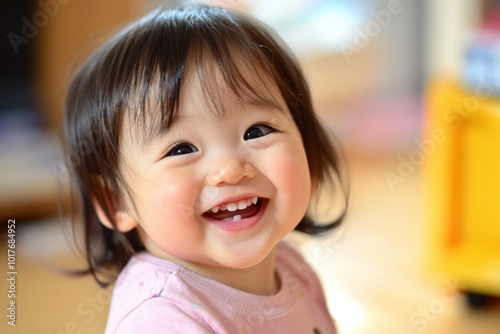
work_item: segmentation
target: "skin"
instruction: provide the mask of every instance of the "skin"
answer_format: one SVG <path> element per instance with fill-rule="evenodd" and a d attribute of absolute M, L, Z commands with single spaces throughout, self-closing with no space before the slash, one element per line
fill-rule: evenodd
<path fill-rule="evenodd" d="M 195 272 L 241 290 L 262 295 L 271 295 L 280 288 L 275 273 L 275 246 L 294 229 L 306 212 L 311 198 L 311 178 L 301 136 L 283 100 L 275 87 L 260 83 L 262 93 L 278 103 L 271 106 L 241 100 L 220 80 L 216 83 L 218 104 L 225 112 L 222 117 L 212 110 L 213 103 L 207 101 L 201 82 L 196 75 L 190 75 L 185 82 L 178 116 L 168 131 L 146 143 L 136 138 L 129 122 L 125 122 L 122 143 L 123 162 L 121 170 L 130 191 L 130 198 L 114 216 L 117 229 L 124 232 L 137 228 L 147 250 L 156 256 L 174 261 Z M 257 196 L 268 205 L 260 211 L 260 218 L 248 228 L 235 231 L 224 230 L 204 215 L 214 207 Z M 104 225 L 111 226 L 97 204 L 97 211 Z"/>

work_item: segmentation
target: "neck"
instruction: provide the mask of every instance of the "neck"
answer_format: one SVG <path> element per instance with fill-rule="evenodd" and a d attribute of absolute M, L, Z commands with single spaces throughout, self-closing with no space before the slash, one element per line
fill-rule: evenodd
<path fill-rule="evenodd" d="M 228 286 L 250 293 L 260 295 L 272 295 L 278 292 L 280 285 L 275 268 L 275 251 L 273 250 L 265 259 L 253 267 L 240 269 L 202 265 L 196 263 L 175 261 L 185 267 L 201 275 L 215 280 Z"/>
<path fill-rule="evenodd" d="M 221 277 L 217 280 L 227 285 L 243 291 L 259 295 L 274 295 L 279 289 L 279 283 L 275 267 L 275 252 L 274 250 L 261 262 L 253 267 L 241 269 L 224 268 L 221 273 Z"/>

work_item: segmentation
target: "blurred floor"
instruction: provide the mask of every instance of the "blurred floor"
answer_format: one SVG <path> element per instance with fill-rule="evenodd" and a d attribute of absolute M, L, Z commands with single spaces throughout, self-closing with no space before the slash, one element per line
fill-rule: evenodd
<path fill-rule="evenodd" d="M 404 334 L 422 333 L 435 334 L 498 334 L 500 330 L 500 308 L 472 312 L 468 310 L 461 296 L 457 294 L 453 280 L 428 276 L 421 256 L 424 245 L 423 215 L 421 202 L 422 196 L 422 183 L 417 172 L 391 192 L 383 173 L 397 169 L 397 156 L 383 159 L 373 159 L 349 158 L 352 183 L 352 197 L 349 215 L 343 227 L 332 234 L 321 239 L 296 237 L 304 253 L 318 271 L 323 281 L 332 313 L 336 317 L 341 334 L 370 334 L 375 333 Z M 17 228 L 17 316 L 15 328 L 7 325 L 5 315 L 1 316 L 0 333 L 41 333 L 45 334 L 74 333 L 102 333 L 106 321 L 109 293 L 99 289 L 91 278 L 69 278 L 57 272 L 56 267 L 79 266 L 76 258 L 66 246 L 58 224 L 50 221 L 27 224 L 17 221 Z M 1 238 L 2 269 L 7 253 L 5 239 Z M 4 307 L 8 302 L 3 282 L 0 299 Z"/>

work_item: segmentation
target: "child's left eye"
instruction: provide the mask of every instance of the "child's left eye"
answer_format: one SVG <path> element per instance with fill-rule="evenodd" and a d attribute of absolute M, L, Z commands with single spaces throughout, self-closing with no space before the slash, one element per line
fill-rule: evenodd
<path fill-rule="evenodd" d="M 276 132 L 276 129 L 268 125 L 264 124 L 256 124 L 251 127 L 246 131 L 244 135 L 244 139 L 245 141 L 255 139 L 260 137 L 265 136 L 271 133 Z"/>

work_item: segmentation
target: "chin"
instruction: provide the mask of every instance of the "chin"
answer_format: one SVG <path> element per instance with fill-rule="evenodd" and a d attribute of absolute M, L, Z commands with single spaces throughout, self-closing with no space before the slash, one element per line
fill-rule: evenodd
<path fill-rule="evenodd" d="M 248 250 L 244 251 L 240 254 L 238 252 L 234 252 L 230 257 L 225 260 L 223 265 L 226 267 L 236 269 L 247 269 L 256 266 L 266 260 L 272 252 L 272 248 L 270 251 L 264 252 L 264 251 L 257 253 L 250 253 Z"/>

